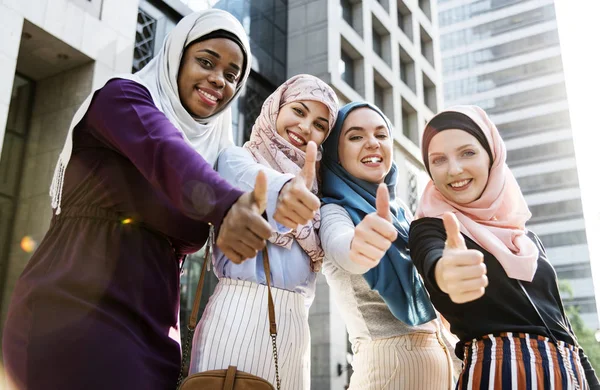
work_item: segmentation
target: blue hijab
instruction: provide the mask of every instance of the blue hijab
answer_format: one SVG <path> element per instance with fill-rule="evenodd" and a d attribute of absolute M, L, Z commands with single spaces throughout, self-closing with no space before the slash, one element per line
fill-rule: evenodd
<path fill-rule="evenodd" d="M 371 269 L 363 275 L 370 288 L 378 292 L 396 318 L 408 325 L 419 325 L 433 320 L 436 316 L 428 295 L 408 253 L 408 241 L 409 223 L 402 208 L 396 208 L 395 201 L 398 168 L 394 162 L 384 181 L 389 190 L 393 224 L 398 232 L 397 238 L 376 267 Z M 353 102 L 346 105 L 339 110 L 335 125 L 330 135 L 324 144 L 321 165 L 323 204 L 333 203 L 342 206 L 349 214 L 355 226 L 361 222 L 366 215 L 376 211 L 376 193 L 378 185 L 356 178 L 347 172 L 339 163 L 338 150 L 339 140 L 344 121 L 352 110 L 364 107 L 370 108 L 383 117 L 391 137 L 391 127 L 385 115 L 376 107 L 366 102 Z"/>

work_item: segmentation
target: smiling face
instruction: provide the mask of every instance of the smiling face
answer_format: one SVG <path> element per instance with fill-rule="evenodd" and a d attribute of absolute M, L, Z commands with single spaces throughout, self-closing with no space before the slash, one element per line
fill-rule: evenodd
<path fill-rule="evenodd" d="M 241 76 L 244 57 L 242 50 L 234 41 L 224 38 L 216 38 L 190 44 L 184 52 L 180 67 L 177 81 L 180 100 L 185 109 L 193 116 L 201 118 L 206 118 L 218 112 L 232 99 Z"/>
<path fill-rule="evenodd" d="M 306 151 L 306 147 L 309 141 L 314 141 L 319 147 L 325 139 L 329 131 L 329 110 L 323 103 L 315 101 L 306 100 L 289 103 L 281 107 L 276 121 L 276 129 L 279 135 L 281 136 L 294 146 L 302 151 Z"/>
<path fill-rule="evenodd" d="M 338 152 L 341 165 L 346 171 L 355 177 L 373 183 L 382 183 L 391 168 L 393 153 L 392 140 L 385 122 L 381 115 L 369 108 L 363 107 L 351 111 L 346 118 L 341 131 L 338 148 Z"/>
<path fill-rule="evenodd" d="M 481 196 L 487 184 L 490 166 L 490 157 L 475 137 L 465 131 L 456 129 L 442 130 L 432 138 L 429 147 L 428 154 L 429 168 L 434 184 L 441 194 L 449 200 L 462 205 L 475 201 Z"/>

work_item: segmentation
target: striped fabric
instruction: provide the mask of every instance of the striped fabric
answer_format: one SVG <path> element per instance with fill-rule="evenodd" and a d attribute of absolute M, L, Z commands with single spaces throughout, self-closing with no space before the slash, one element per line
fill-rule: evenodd
<path fill-rule="evenodd" d="M 349 390 L 446 390 L 452 388 L 452 373 L 450 355 L 438 333 L 413 333 L 386 339 L 382 339 L 369 342 L 356 342 L 353 347 L 354 356 L 352 364 L 354 372 L 351 378 Z"/>
<path fill-rule="evenodd" d="M 267 379 L 275 386 L 275 369 L 273 358 L 271 338 L 269 334 L 267 292 L 266 286 L 246 281 L 221 278 L 211 298 L 195 331 L 191 355 L 190 374 L 215 369 L 223 369 L 233 364 L 239 370 Z M 310 386 L 310 338 L 307 311 L 303 298 L 300 294 L 280 289 L 272 288 L 278 332 L 277 342 L 281 388 L 288 390 L 308 390 Z"/>
<path fill-rule="evenodd" d="M 481 338 L 465 344 L 464 368 L 457 385 L 457 390 L 477 390 L 481 389 L 498 390 L 589 390 L 579 358 L 578 349 L 561 341 L 557 348 L 551 340 L 545 337 L 520 333 L 512 333 L 508 332 L 492 335 L 487 335 Z"/>

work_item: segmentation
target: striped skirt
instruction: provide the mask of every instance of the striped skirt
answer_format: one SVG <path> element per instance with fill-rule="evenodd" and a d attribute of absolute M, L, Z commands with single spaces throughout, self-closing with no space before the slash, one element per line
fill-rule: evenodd
<path fill-rule="evenodd" d="M 589 388 L 581 365 L 577 348 L 573 346 L 560 341 L 558 347 L 548 338 L 541 336 L 509 332 L 492 335 L 488 335 L 465 344 L 464 368 L 457 384 L 457 390 L 477 390 L 481 389 L 500 390 L 577 390 L 588 390 Z"/>
<path fill-rule="evenodd" d="M 452 388 L 452 366 L 450 355 L 438 333 L 414 333 L 401 336 L 367 342 L 356 342 L 353 346 L 354 355 L 352 365 L 354 372 L 351 378 L 349 390 L 448 390 Z"/>
<path fill-rule="evenodd" d="M 275 370 L 271 338 L 269 332 L 267 290 L 266 286 L 250 282 L 222 278 L 217 285 L 196 328 L 193 341 L 190 366 L 190 374 L 215 369 L 225 369 L 233 364 L 237 369 L 263 378 L 275 385 Z M 282 289 L 272 288 L 278 332 L 277 341 L 279 372 L 282 390 L 310 390 L 310 337 L 308 320 L 304 297 L 299 294 Z"/>

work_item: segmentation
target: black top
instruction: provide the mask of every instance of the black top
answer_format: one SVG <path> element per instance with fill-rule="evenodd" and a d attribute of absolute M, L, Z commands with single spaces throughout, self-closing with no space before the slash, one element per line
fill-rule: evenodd
<path fill-rule="evenodd" d="M 446 233 L 441 218 L 423 218 L 412 222 L 410 232 L 409 245 L 413 262 L 421 275 L 435 307 L 450 323 L 452 332 L 460 339 L 455 351 L 456 355 L 462 359 L 464 343 L 488 334 L 504 332 L 526 333 L 550 337 L 543 323 L 516 280 L 508 277 L 504 269 L 495 257 L 468 237 L 463 235 L 467 248 L 479 250 L 484 256 L 489 284 L 481 298 L 470 302 L 459 304 L 452 302 L 449 296 L 438 288 L 434 275 L 435 265 L 442 255 L 446 238 Z M 538 267 L 532 282 L 521 282 L 555 337 L 572 345 L 575 344 L 571 335 L 571 326 L 565 313 L 558 287 L 556 272 L 548 260 L 542 243 L 532 231 L 527 234 L 539 248 Z M 579 355 L 589 383 L 592 388 L 600 387 L 594 371 L 582 350 Z"/>

